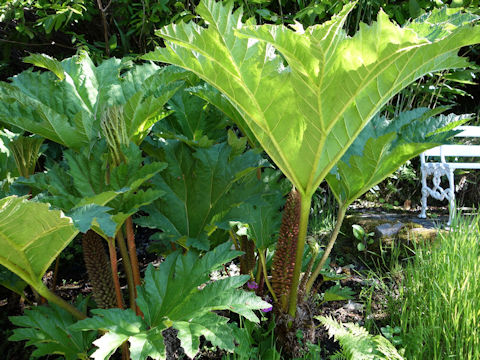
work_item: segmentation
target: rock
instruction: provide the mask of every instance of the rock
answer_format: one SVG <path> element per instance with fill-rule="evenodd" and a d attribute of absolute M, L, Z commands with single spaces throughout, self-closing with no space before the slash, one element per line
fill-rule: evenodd
<path fill-rule="evenodd" d="M 343 308 L 349 311 L 363 311 L 363 304 L 357 303 L 350 300 L 348 300 L 347 304 L 344 305 Z"/>
<path fill-rule="evenodd" d="M 401 222 L 398 222 L 394 224 L 388 223 L 386 223 L 376 226 L 375 231 L 376 236 L 380 238 L 386 238 L 386 237 L 390 238 L 394 236 L 399 233 L 400 230 L 402 229 L 403 225 Z"/>
<path fill-rule="evenodd" d="M 404 244 L 408 246 L 409 242 L 414 241 L 434 241 L 438 233 L 438 220 L 434 221 L 430 219 L 421 219 L 417 218 L 416 214 L 406 213 L 369 212 L 365 211 L 361 213 L 354 213 L 347 216 L 342 226 L 341 235 L 338 239 L 337 250 L 345 255 L 354 257 L 358 255 L 356 245 L 359 241 L 353 236 L 352 225 L 357 224 L 363 227 L 366 233 L 374 232 L 374 242 L 367 247 L 368 251 L 378 253 L 387 249 L 396 244 Z"/>
<path fill-rule="evenodd" d="M 406 242 L 423 240 L 424 241 L 434 241 L 437 236 L 439 232 L 444 232 L 447 230 L 430 229 L 432 228 L 415 227 L 417 228 L 410 228 L 405 231 L 402 230 L 398 235 L 399 239 Z"/>

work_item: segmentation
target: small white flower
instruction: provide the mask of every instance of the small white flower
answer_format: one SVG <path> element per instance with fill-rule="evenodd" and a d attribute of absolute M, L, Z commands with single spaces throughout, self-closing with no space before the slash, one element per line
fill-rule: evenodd
<path fill-rule="evenodd" d="M 240 275 L 240 268 L 233 262 L 232 261 L 228 267 L 228 269 L 230 276 L 236 276 Z"/>
<path fill-rule="evenodd" d="M 214 271 L 210 274 L 210 278 L 212 281 L 216 281 L 221 279 L 222 278 L 220 272 L 218 271 Z"/>

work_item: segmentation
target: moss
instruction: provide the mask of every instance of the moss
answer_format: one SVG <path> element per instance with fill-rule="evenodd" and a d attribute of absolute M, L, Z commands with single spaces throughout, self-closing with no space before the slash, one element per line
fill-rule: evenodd
<path fill-rule="evenodd" d="M 425 228 L 420 225 L 416 227 L 406 228 L 401 230 L 397 236 L 398 239 L 404 243 L 412 242 L 417 242 L 421 240 L 424 241 L 432 242 L 438 237 L 439 229 Z"/>

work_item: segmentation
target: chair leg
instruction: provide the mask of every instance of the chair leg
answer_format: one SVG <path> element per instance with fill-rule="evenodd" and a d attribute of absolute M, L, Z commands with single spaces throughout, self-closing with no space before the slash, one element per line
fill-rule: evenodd
<path fill-rule="evenodd" d="M 454 173 L 455 172 L 451 168 L 447 176 L 448 176 L 449 184 L 449 192 L 448 190 L 447 195 L 449 202 L 449 219 L 447 225 L 450 226 L 454 217 L 456 212 L 455 195 Z"/>
<path fill-rule="evenodd" d="M 422 207 L 421 208 L 421 213 L 417 216 L 420 218 L 426 218 L 427 202 L 427 198 L 429 193 L 428 190 L 426 181 L 427 177 L 427 174 L 424 168 L 422 167 L 421 171 L 422 175 L 422 189 L 421 193 L 422 193 L 421 203 Z"/>

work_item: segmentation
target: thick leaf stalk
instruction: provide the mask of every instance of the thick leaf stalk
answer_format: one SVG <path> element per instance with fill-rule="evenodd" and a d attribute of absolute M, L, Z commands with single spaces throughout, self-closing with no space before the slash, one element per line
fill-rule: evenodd
<path fill-rule="evenodd" d="M 138 311 L 135 301 L 137 295 L 136 290 L 134 283 L 133 272 L 132 267 L 129 256 L 126 243 L 121 228 L 117 234 L 117 241 L 120 253 L 121 254 L 128 286 L 129 294 L 129 303 L 131 308 L 137 313 Z"/>
<path fill-rule="evenodd" d="M 298 239 L 297 243 L 295 265 L 289 299 L 289 310 L 288 308 L 289 315 L 295 318 L 296 314 L 300 276 L 304 251 L 307 232 L 308 227 L 308 223 L 311 205 L 311 195 L 307 196 L 300 196 L 300 215 L 298 235 Z"/>
<path fill-rule="evenodd" d="M 118 308 L 123 309 L 124 305 L 123 298 L 120 286 L 119 278 L 118 273 L 118 260 L 116 251 L 115 246 L 115 239 L 110 237 L 107 241 L 109 250 L 110 264 L 111 265 L 112 277 L 114 283 L 117 305 Z"/>
<path fill-rule="evenodd" d="M 292 288 L 292 284 L 296 259 L 297 244 L 299 232 L 300 214 L 300 204 L 301 200 L 299 192 L 294 189 L 288 195 L 282 217 L 282 222 L 272 266 L 272 287 L 280 303 L 282 311 L 287 312 L 289 294 Z"/>
<path fill-rule="evenodd" d="M 319 254 L 320 250 L 320 246 L 315 239 L 312 239 L 307 241 L 309 246 L 312 253 L 312 255 L 308 264 L 307 269 L 303 275 L 302 278 L 301 282 L 299 286 L 299 294 L 302 294 L 301 295 L 306 293 L 306 285 L 308 280 L 309 280 L 313 267 L 314 264 Z"/>
<path fill-rule="evenodd" d="M 133 226 L 133 221 L 131 216 L 129 216 L 126 221 L 127 243 L 130 257 L 132 268 L 135 287 L 141 285 L 141 280 L 139 268 L 138 259 L 136 248 L 134 231 Z"/>
<path fill-rule="evenodd" d="M 98 306 L 105 309 L 116 307 L 116 298 L 114 285 L 109 261 L 103 246 L 103 239 L 97 234 L 91 230 L 83 235 L 82 243 L 84 259 L 87 271 L 93 290 L 93 295 Z"/>
<path fill-rule="evenodd" d="M 44 298 L 50 303 L 56 304 L 62 308 L 67 311 L 79 320 L 85 319 L 86 315 L 80 311 L 74 306 L 55 294 L 51 291 L 45 286 L 41 283 L 33 288 Z"/>

